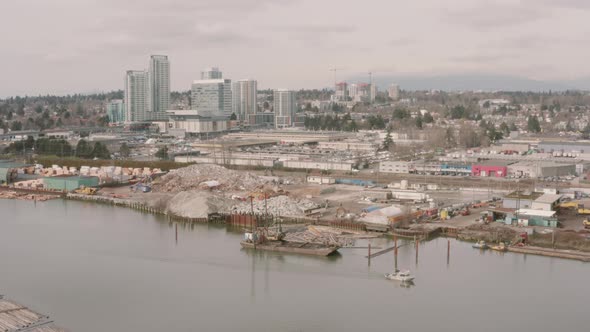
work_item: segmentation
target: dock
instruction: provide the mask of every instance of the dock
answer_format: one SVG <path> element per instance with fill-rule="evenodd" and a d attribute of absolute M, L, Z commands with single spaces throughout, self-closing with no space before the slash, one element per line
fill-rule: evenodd
<path fill-rule="evenodd" d="M 547 248 L 529 246 L 521 247 L 512 246 L 507 248 L 509 252 L 537 255 L 549 257 L 563 258 L 568 259 L 577 260 L 585 262 L 590 262 L 590 253 L 570 250 L 553 249 Z"/>
<path fill-rule="evenodd" d="M 54 325 L 52 320 L 47 316 L 38 313 L 22 305 L 7 299 L 4 296 L 0 295 L 0 331 L 7 332 L 67 332 L 67 330 L 58 327 Z"/>

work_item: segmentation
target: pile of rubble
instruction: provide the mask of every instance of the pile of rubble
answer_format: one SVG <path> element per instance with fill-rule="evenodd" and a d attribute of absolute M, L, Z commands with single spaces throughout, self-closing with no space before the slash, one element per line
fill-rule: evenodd
<path fill-rule="evenodd" d="M 293 242 L 316 243 L 320 243 L 328 245 L 335 245 L 343 247 L 346 246 L 351 246 L 354 244 L 354 240 L 360 234 L 353 234 L 349 231 L 344 232 L 333 228 L 318 226 L 304 226 L 302 227 L 292 228 L 285 230 L 285 235 L 284 240 Z"/>
<path fill-rule="evenodd" d="M 229 213 L 251 213 L 253 209 L 255 214 L 263 214 L 267 213 L 272 215 L 296 217 L 303 216 L 305 210 L 316 208 L 319 206 L 312 201 L 307 199 L 295 199 L 284 195 L 278 196 L 266 199 L 266 209 L 265 206 L 265 200 L 253 200 L 252 205 L 249 200 L 240 202 L 232 207 Z"/>
<path fill-rule="evenodd" d="M 202 183 L 217 183 L 218 188 L 226 190 L 253 190 L 271 181 L 267 178 L 261 177 L 248 172 L 241 172 L 230 170 L 222 166 L 207 164 L 200 164 L 172 170 L 153 184 L 153 190 L 161 192 L 179 192 L 203 187 Z"/>

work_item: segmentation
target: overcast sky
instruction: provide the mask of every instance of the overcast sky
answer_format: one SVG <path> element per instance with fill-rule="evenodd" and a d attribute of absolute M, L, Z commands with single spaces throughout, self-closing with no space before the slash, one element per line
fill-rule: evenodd
<path fill-rule="evenodd" d="M 204 67 L 219 66 L 227 79 L 256 78 L 260 88 L 326 87 L 333 83 L 332 67 L 340 68 L 337 77 L 344 78 L 372 71 L 377 75 L 437 75 L 475 73 L 513 75 L 544 80 L 566 80 L 590 76 L 590 0 L 361 0 L 2 0 L 0 26 L 1 61 L 0 66 L 0 96 L 30 94 L 91 92 L 122 89 L 125 69 L 146 69 L 150 54 L 167 54 L 171 61 L 172 90 L 186 90 Z"/>

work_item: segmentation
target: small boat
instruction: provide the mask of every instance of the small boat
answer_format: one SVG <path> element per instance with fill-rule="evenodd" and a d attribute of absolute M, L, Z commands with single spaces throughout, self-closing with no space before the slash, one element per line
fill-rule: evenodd
<path fill-rule="evenodd" d="M 405 282 L 411 282 L 414 278 L 410 273 L 409 271 L 401 271 L 397 270 L 393 273 L 387 273 L 385 274 L 385 278 L 389 280 L 393 280 Z"/>
<path fill-rule="evenodd" d="M 485 241 L 481 240 L 474 244 L 473 245 L 472 247 L 478 249 L 488 249 L 488 246 Z"/>
<path fill-rule="evenodd" d="M 492 251 L 493 250 L 500 251 L 502 252 L 507 251 L 507 247 L 504 242 L 500 242 L 499 244 L 495 246 L 491 246 Z"/>

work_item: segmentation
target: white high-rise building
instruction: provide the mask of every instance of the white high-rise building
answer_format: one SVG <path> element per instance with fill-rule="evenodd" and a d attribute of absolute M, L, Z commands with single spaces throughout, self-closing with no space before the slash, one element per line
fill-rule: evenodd
<path fill-rule="evenodd" d="M 148 76 L 149 76 L 147 71 L 140 71 L 130 70 L 126 72 L 125 83 L 125 119 L 129 122 L 135 122 L 148 121 L 148 113 L 150 100 L 148 90 L 149 81 Z"/>
<path fill-rule="evenodd" d="M 395 101 L 398 100 L 399 100 L 400 94 L 400 89 L 398 85 L 396 84 L 391 84 L 388 88 L 388 94 L 391 99 Z"/>
<path fill-rule="evenodd" d="M 149 95 L 150 101 L 149 114 L 148 116 L 150 120 L 167 120 L 168 116 L 166 113 L 170 106 L 170 64 L 167 56 L 161 55 L 152 55 L 150 59 L 149 70 Z"/>
<path fill-rule="evenodd" d="M 231 80 L 227 79 L 210 79 L 206 80 L 195 80 L 192 85 L 191 90 L 191 108 L 207 116 L 224 116 L 229 118 L 232 113 L 232 101 Z"/>
<path fill-rule="evenodd" d="M 296 110 L 296 95 L 295 91 L 288 90 L 284 89 L 278 89 L 273 92 L 274 102 L 275 124 L 276 128 L 281 128 L 292 127 L 294 123 Z"/>
<path fill-rule="evenodd" d="M 250 79 L 244 79 L 236 81 L 232 85 L 232 95 L 233 103 L 232 112 L 236 114 L 237 118 L 241 121 L 248 123 L 253 122 L 253 117 L 257 112 L 257 81 Z"/>
<path fill-rule="evenodd" d="M 219 69 L 218 67 L 210 67 L 212 68 L 207 68 L 202 71 L 201 74 L 201 80 L 203 80 L 222 79 L 222 73 Z"/>

